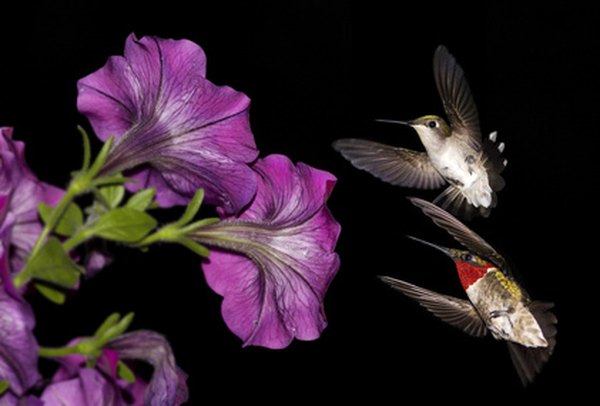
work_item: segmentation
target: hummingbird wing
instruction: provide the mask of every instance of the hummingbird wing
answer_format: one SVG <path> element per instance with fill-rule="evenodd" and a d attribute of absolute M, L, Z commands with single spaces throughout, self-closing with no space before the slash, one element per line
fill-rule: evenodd
<path fill-rule="evenodd" d="M 333 148 L 340 153 L 356 167 L 366 171 L 378 178 L 394 185 L 424 189 L 433 189 L 438 188 L 444 184 L 445 180 L 434 167 L 426 153 L 391 146 L 371 141 L 359 139 L 339 139 L 332 144 Z"/>
<path fill-rule="evenodd" d="M 477 109 L 463 71 L 454 58 L 449 52 L 445 46 L 441 45 L 435 51 L 433 59 L 433 69 L 436 85 L 442 101 L 444 109 L 449 120 L 452 130 L 459 138 L 478 151 L 481 149 L 481 135 Z"/>
<path fill-rule="evenodd" d="M 449 324 L 462 330 L 469 335 L 480 337 L 487 334 L 487 328 L 474 306 L 469 301 L 437 293 L 420 287 L 401 280 L 385 276 L 380 276 L 379 278 L 394 289 L 398 290 L 410 298 L 418 302 L 437 317 Z"/>
<path fill-rule="evenodd" d="M 491 246 L 481 237 L 443 209 L 431 203 L 419 198 L 410 197 L 409 199 L 413 204 L 421 209 L 425 215 L 431 218 L 436 225 L 444 229 L 453 237 L 470 251 L 490 261 L 500 268 L 504 273 L 510 273 L 508 265 L 505 259 Z"/>
<path fill-rule="evenodd" d="M 534 301 L 529 304 L 529 309 L 537 321 L 548 343 L 547 348 L 529 348 L 513 342 L 507 342 L 508 347 L 512 362 L 524 387 L 533 381 L 535 377 L 541 370 L 543 366 L 549 359 L 553 352 L 556 342 L 557 328 L 556 330 L 557 317 L 549 310 L 554 306 L 553 303 Z"/>

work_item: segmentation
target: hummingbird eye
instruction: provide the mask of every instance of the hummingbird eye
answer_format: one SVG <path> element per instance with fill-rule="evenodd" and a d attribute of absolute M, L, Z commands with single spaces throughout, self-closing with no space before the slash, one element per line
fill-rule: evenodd
<path fill-rule="evenodd" d="M 430 120 L 427 124 L 428 127 L 433 128 L 437 127 L 437 122 L 433 120 L 431 122 Z"/>
<path fill-rule="evenodd" d="M 470 261 L 472 260 L 472 256 L 470 254 L 466 254 L 464 257 L 465 262 L 466 261 Z"/>

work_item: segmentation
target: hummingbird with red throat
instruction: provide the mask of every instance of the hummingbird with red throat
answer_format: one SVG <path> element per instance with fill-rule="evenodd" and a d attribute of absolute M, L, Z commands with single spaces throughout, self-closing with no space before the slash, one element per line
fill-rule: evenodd
<path fill-rule="evenodd" d="M 382 281 L 420 304 L 440 319 L 472 336 L 481 337 L 490 332 L 495 339 L 506 341 L 512 361 L 523 385 L 531 383 L 550 357 L 556 344 L 556 316 L 550 311 L 553 307 L 552 303 L 533 301 L 513 277 L 505 259 L 492 246 L 446 211 L 433 204 L 419 198 L 409 198 L 410 201 L 467 249 L 463 250 L 443 247 L 414 237 L 410 238 L 439 250 L 451 258 L 456 266 L 460 282 L 467 295 L 468 300 L 441 294 L 392 277 L 380 276 Z"/>
<path fill-rule="evenodd" d="M 492 132 L 486 139 L 482 140 L 477 109 L 463 71 L 446 47 L 440 45 L 434 53 L 433 62 L 434 79 L 449 123 L 437 115 L 426 115 L 411 121 L 381 120 L 377 121 L 411 126 L 417 133 L 426 152 L 420 152 L 361 139 L 348 138 L 335 141 L 332 146 L 356 167 L 366 171 L 378 178 L 394 185 L 424 189 L 435 189 L 450 184 L 433 202 L 462 218 L 469 219 L 476 215 L 487 217 L 497 202 L 496 193 L 504 187 L 505 182 L 500 175 L 508 162 L 500 156 L 506 147 L 504 143 L 497 144 L 497 132 Z"/>

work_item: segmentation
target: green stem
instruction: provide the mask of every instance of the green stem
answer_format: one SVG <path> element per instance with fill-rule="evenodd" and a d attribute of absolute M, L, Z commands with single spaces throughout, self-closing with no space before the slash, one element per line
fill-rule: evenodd
<path fill-rule="evenodd" d="M 68 252 L 72 250 L 78 246 L 89 239 L 93 234 L 89 233 L 87 229 L 83 229 L 72 236 L 68 239 L 62 244 L 65 251 Z"/>
<path fill-rule="evenodd" d="M 141 247 L 147 246 L 159 242 L 177 242 L 177 240 L 181 234 L 177 228 L 172 224 L 167 224 L 155 232 L 149 235 L 138 242 L 134 245 Z"/>
<path fill-rule="evenodd" d="M 53 211 L 37 239 L 22 272 L 17 275 L 12 282 L 17 289 L 29 281 L 28 266 L 32 258 L 36 256 L 45 243 L 48 237 L 54 230 L 70 204 L 71 204 L 75 197 L 89 191 L 93 187 L 106 183 L 118 183 L 120 175 L 116 175 L 109 178 L 96 178 L 105 163 L 112 145 L 113 139 L 112 137 L 106 141 L 91 167 L 87 168 L 89 165 L 89 146 L 84 139 L 88 136 L 83 131 L 84 141 L 84 161 L 82 170 L 75 175 L 71 181 L 67 190 Z M 83 241 L 72 239 L 67 245 L 75 245 Z"/>
<path fill-rule="evenodd" d="M 135 245 L 142 247 L 150 245 L 159 242 L 180 242 L 181 238 L 196 231 L 197 230 L 209 225 L 219 222 L 220 218 L 207 218 L 184 226 L 178 224 L 179 222 L 168 224 L 164 226 L 155 232 L 149 235 Z"/>
<path fill-rule="evenodd" d="M 90 179 L 86 176 L 76 176 L 71 182 L 67 190 L 57 205 L 53 210 L 49 218 L 36 241 L 29 256 L 28 260 L 23 268 L 23 272 L 20 273 L 14 278 L 13 283 L 16 288 L 19 288 L 29 281 L 28 269 L 28 265 L 32 258 L 36 256 L 45 243 L 51 232 L 53 232 L 65 212 L 76 196 L 85 192 L 90 188 Z"/>
<path fill-rule="evenodd" d="M 73 200 L 76 195 L 75 191 L 71 186 L 69 188 L 53 211 L 48 221 L 44 227 L 35 244 L 31 252 L 30 257 L 35 256 L 44 243 L 47 237 L 54 229 L 60 220 L 69 205 Z"/>
<path fill-rule="evenodd" d="M 73 354 L 79 354 L 80 350 L 78 345 L 68 347 L 55 348 L 45 347 L 40 347 L 38 352 L 41 357 L 51 358 L 56 357 L 60 357 Z"/>
<path fill-rule="evenodd" d="M 106 161 L 113 142 L 113 136 L 106 141 L 92 166 L 88 169 L 90 159 L 89 152 L 89 140 L 84 130 L 80 127 L 80 131 L 84 138 L 84 164 L 81 172 L 73 178 L 65 194 L 55 208 L 37 240 L 30 254 L 30 258 L 34 256 L 43 245 L 47 237 L 54 229 L 60 220 L 69 205 L 77 195 L 84 193 L 94 186 L 99 185 L 108 180 L 104 179 L 97 180 L 96 177 L 99 172 Z M 111 178 L 110 182 L 116 181 Z"/>

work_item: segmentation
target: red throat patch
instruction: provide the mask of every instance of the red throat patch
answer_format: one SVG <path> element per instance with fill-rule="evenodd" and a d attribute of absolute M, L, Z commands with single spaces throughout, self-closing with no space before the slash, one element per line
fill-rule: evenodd
<path fill-rule="evenodd" d="M 458 274 L 461 284 L 465 290 L 474 283 L 481 278 L 486 274 L 489 267 L 489 265 L 475 265 L 471 263 L 463 261 L 455 261 L 457 268 Z"/>

